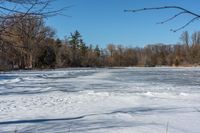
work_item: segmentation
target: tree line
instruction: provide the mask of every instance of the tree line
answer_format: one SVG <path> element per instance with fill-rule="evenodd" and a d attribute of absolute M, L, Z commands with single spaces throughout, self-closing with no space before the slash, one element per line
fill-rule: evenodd
<path fill-rule="evenodd" d="M 81 34 L 77 31 L 71 33 L 69 37 L 62 40 L 58 38 L 55 38 L 55 31 L 50 27 L 45 25 L 44 19 L 39 16 L 31 14 L 24 16 L 23 14 L 17 13 L 5 21 L 3 27 L 6 29 L 1 32 L 0 37 L 0 70 L 27 69 L 37 69 L 54 68 L 77 67 L 114 67 L 137 66 L 144 66 L 148 67 L 161 66 L 177 66 L 182 65 L 187 66 L 200 64 L 200 32 L 195 32 L 190 36 L 187 31 L 183 32 L 180 38 L 183 43 L 170 45 L 160 44 L 148 45 L 143 48 L 126 47 L 122 45 L 108 44 L 106 48 L 103 49 L 98 46 L 100 45 L 89 45 L 85 43 Z"/>

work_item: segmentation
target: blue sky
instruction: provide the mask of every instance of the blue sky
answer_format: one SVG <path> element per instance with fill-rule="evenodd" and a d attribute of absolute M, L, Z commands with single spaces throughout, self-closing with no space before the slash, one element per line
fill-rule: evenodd
<path fill-rule="evenodd" d="M 125 9 L 136 9 L 146 7 L 152 7 L 168 5 L 175 5 L 184 7 L 200 14 L 199 6 L 200 2 L 199 0 L 180 0 L 58 0 L 54 5 L 55 8 L 62 8 L 60 7 L 74 5 L 63 13 L 72 17 L 57 16 L 48 19 L 46 24 L 55 28 L 57 32 L 57 37 L 63 39 L 63 38 L 76 30 L 77 30 L 82 34 L 84 41 L 88 44 L 98 44 L 102 47 L 105 47 L 108 43 L 121 44 L 126 46 L 137 47 L 142 47 L 147 44 L 160 43 L 165 43 L 170 44 L 180 42 L 179 38 L 181 33 L 186 30 L 192 33 L 192 32 L 200 30 L 200 22 L 196 21 L 184 29 L 176 33 L 170 31 L 171 28 L 177 28 L 181 26 L 191 19 L 191 15 L 181 16 L 170 22 L 163 25 L 158 25 L 156 23 L 166 19 L 171 16 L 175 14 L 178 10 L 168 10 L 152 11 L 136 13 L 126 13 L 122 11 Z"/>

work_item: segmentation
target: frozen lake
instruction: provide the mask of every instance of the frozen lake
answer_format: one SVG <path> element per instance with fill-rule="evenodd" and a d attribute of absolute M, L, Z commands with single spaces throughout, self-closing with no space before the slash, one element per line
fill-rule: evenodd
<path fill-rule="evenodd" d="M 17 130 L 17 133 L 92 133 L 178 133 L 199 133 L 200 129 L 200 68 L 131 68 L 109 69 L 101 68 L 103 69 L 61 69 L 49 71 L 21 71 L 1 73 L 0 76 L 0 132 L 7 133 L 13 133 Z"/>

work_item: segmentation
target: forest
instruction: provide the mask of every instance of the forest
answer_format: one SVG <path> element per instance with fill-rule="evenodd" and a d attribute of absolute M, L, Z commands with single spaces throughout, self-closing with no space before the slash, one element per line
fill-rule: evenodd
<path fill-rule="evenodd" d="M 175 44 L 148 44 L 143 47 L 134 47 L 123 45 L 113 44 L 109 44 L 105 47 L 101 49 L 102 44 L 87 44 L 84 42 L 84 38 L 78 30 L 74 31 L 69 35 L 66 35 L 65 39 L 56 38 L 56 33 L 53 27 L 47 26 L 45 23 L 46 18 L 59 15 L 66 8 L 61 8 L 50 10 L 54 1 L 42 0 L 28 0 L 30 1 L 22 0 L 4 0 L 0 2 L 0 54 L 0 70 L 34 69 L 48 69 L 74 67 L 119 67 L 138 66 L 144 67 L 167 66 L 198 66 L 200 63 L 200 32 L 195 32 L 191 35 L 185 30 L 180 36 L 181 43 Z M 195 16 L 195 21 L 199 16 L 183 8 L 171 6 L 170 7 L 154 8 L 147 8 L 130 11 L 132 12 L 136 12 L 145 10 L 173 8 L 178 9 L 187 13 Z M 164 22 L 164 23 L 176 18 L 181 12 Z M 193 21 L 189 21 L 188 23 L 179 29 L 183 28 L 190 24 Z"/>
<path fill-rule="evenodd" d="M 4 28 L 6 25 L 6 29 L 1 34 L 0 39 L 0 70 L 28 69 L 39 69 L 75 67 L 117 67 L 140 66 L 148 67 L 163 66 L 195 66 L 199 65 L 200 61 L 200 32 L 195 32 L 190 36 L 187 31 L 183 32 L 180 37 L 181 43 L 168 45 L 162 44 L 155 44 L 147 45 L 142 48 L 127 47 L 122 45 L 108 44 L 106 48 L 99 48 L 100 45 L 86 44 L 84 40 L 79 31 L 75 31 L 63 40 L 56 38 L 56 34 L 52 27 L 46 26 L 44 20 L 34 15 L 28 15 L 24 16 L 19 14 L 15 14 L 11 19 L 4 23 Z"/>

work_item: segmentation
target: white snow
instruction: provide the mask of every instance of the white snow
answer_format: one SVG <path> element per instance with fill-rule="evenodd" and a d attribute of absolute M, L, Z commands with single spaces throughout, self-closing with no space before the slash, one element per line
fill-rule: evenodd
<path fill-rule="evenodd" d="M 122 68 L 120 69 L 68 69 L 49 71 L 28 71 L 4 73 L 0 74 L 0 132 L 7 132 L 12 133 L 16 130 L 21 133 L 32 132 L 47 133 L 45 132 L 69 133 L 130 133 L 199 133 L 200 129 L 200 68 Z"/>

